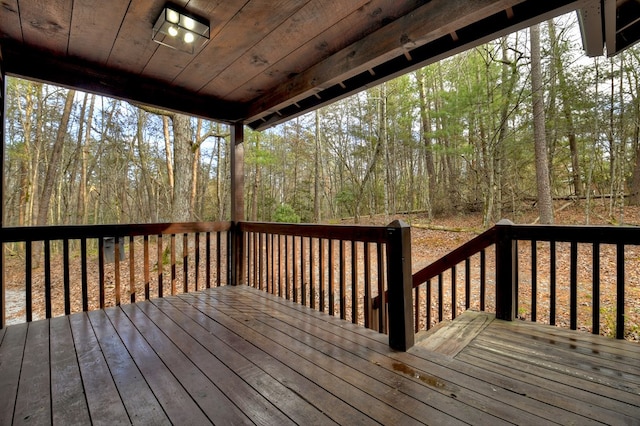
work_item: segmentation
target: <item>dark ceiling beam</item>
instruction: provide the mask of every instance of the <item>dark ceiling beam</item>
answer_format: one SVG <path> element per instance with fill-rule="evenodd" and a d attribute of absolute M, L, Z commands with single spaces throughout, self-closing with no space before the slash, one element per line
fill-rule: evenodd
<path fill-rule="evenodd" d="M 230 102 L 193 93 L 157 80 L 146 78 L 67 57 L 59 57 L 47 52 L 32 49 L 25 45 L 12 43 L 4 39 L 2 46 L 5 70 L 8 75 L 31 79 L 70 88 L 75 88 L 100 95 L 126 100 L 207 119 L 229 123 L 241 121 L 246 115 L 246 107 L 242 104 Z"/>
<path fill-rule="evenodd" d="M 414 70 L 521 29 L 584 6 L 600 0 L 590 0 L 576 1 L 570 0 L 547 2 L 533 0 L 521 2 L 484 18 L 471 23 L 463 27 L 453 28 L 447 26 L 440 37 L 411 49 L 400 49 L 399 55 L 373 67 L 365 68 L 358 74 L 346 78 L 344 74 L 333 85 L 321 91 L 312 88 L 293 98 L 294 102 L 279 104 L 280 109 L 265 115 L 253 106 L 248 112 L 256 112 L 255 116 L 245 122 L 252 128 L 260 131 L 325 105 Z M 506 2 L 499 2 L 503 7 Z"/>
<path fill-rule="evenodd" d="M 604 55 L 604 28 L 602 4 L 600 1 L 595 1 L 590 4 L 585 6 L 579 11 L 578 16 L 579 24 L 581 32 L 583 48 L 586 54 L 591 57 L 600 56 Z"/>

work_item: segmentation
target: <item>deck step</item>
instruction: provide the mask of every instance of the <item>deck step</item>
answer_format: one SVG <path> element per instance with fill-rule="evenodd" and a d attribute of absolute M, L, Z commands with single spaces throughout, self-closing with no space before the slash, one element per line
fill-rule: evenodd
<path fill-rule="evenodd" d="M 483 312 L 473 311 L 468 310 L 454 320 L 445 321 L 438 324 L 426 332 L 419 332 L 416 336 L 417 346 L 449 356 L 454 357 L 463 349 L 483 330 L 495 319 L 495 315 Z"/>

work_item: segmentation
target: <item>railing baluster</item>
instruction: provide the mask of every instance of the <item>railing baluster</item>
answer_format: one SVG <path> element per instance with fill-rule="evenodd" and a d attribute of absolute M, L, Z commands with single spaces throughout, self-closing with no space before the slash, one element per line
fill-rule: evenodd
<path fill-rule="evenodd" d="M 305 281 L 305 238 L 301 236 L 300 239 L 300 276 L 301 298 L 300 298 L 302 306 L 307 306 L 306 286 Z"/>
<path fill-rule="evenodd" d="M 480 253 L 480 310 L 485 312 L 486 303 L 485 305 L 486 299 L 486 250 L 482 249 Z"/>
<path fill-rule="evenodd" d="M 371 271 L 371 247 L 369 242 L 365 242 L 364 245 L 364 326 L 367 328 L 372 328 L 372 324 L 373 320 L 372 315 L 372 302 Z"/>
<path fill-rule="evenodd" d="M 284 236 L 285 258 L 284 264 L 285 268 L 284 272 L 285 278 L 285 296 L 286 300 L 290 300 L 290 287 L 289 270 L 289 266 L 288 268 L 289 263 L 288 261 L 289 257 L 288 242 L 289 238 L 287 235 Z"/>
<path fill-rule="evenodd" d="M 183 236 L 183 251 L 182 255 L 183 259 L 183 293 L 189 293 L 188 282 L 188 265 L 189 261 L 188 240 L 188 234 L 184 233 Z"/>
<path fill-rule="evenodd" d="M 98 238 L 98 250 L 99 272 L 99 303 L 100 309 L 104 309 L 105 305 L 105 270 L 104 247 L 104 238 Z"/>
<path fill-rule="evenodd" d="M 85 237 L 80 240 L 81 244 L 81 256 L 80 254 L 81 262 L 81 276 L 82 298 L 82 306 L 83 312 L 88 312 L 88 279 L 87 256 L 87 241 Z"/>
<path fill-rule="evenodd" d="M 170 283 L 171 291 L 171 295 L 176 295 L 176 290 L 177 285 L 176 283 L 177 279 L 176 258 L 176 235 L 171 233 L 170 240 L 170 254 L 171 270 Z"/>
<path fill-rule="evenodd" d="M 592 252 L 592 334 L 600 334 L 600 244 L 594 242 Z"/>
<path fill-rule="evenodd" d="M 309 276 L 310 281 L 309 290 L 310 306 L 311 310 L 316 308 L 316 300 L 315 302 L 316 294 L 316 284 L 314 278 L 315 261 L 314 256 L 314 249 L 313 249 L 316 239 L 309 237 L 309 272 L 310 278 Z"/>
<path fill-rule="evenodd" d="M 195 239 L 194 244 L 195 244 L 194 265 L 194 281 L 195 279 L 194 287 L 195 291 L 199 291 L 199 286 L 200 252 L 200 233 L 196 231 L 195 235 Z"/>
<path fill-rule="evenodd" d="M 120 296 L 120 250 L 119 237 L 114 237 L 114 267 L 115 289 L 115 305 L 119 307 L 121 303 Z"/>
<path fill-rule="evenodd" d="M 292 237 L 292 280 L 293 302 L 296 303 L 298 302 L 298 297 L 297 293 L 298 285 L 297 278 L 298 274 L 297 253 L 297 246 L 296 242 L 297 238 L 294 234 Z"/>
<path fill-rule="evenodd" d="M 205 259 L 206 257 L 205 264 L 205 288 L 207 289 L 211 288 L 211 232 L 205 232 Z M 219 267 L 219 262 L 217 262 L 217 267 Z M 220 233 L 215 233 L 218 234 Z"/>
<path fill-rule="evenodd" d="M 431 298 L 432 294 L 431 284 L 431 280 L 427 280 L 426 283 L 425 290 L 425 294 L 426 302 L 425 300 L 426 312 L 426 328 L 428 331 L 431 327 Z"/>
<path fill-rule="evenodd" d="M 625 323 L 624 319 L 625 313 L 625 245 L 619 242 L 616 246 L 616 294 L 617 298 L 616 309 L 616 339 L 623 339 L 624 335 Z"/>
<path fill-rule="evenodd" d="M 149 300 L 150 296 L 150 282 L 149 247 L 149 236 L 144 234 L 143 239 L 143 245 L 144 267 L 144 284 L 145 300 Z"/>
<path fill-rule="evenodd" d="M 414 290 L 414 296 L 413 294 L 414 302 L 414 331 L 416 334 L 419 330 L 420 308 L 420 287 L 415 287 Z"/>
<path fill-rule="evenodd" d="M 25 292 L 26 314 L 26 322 L 32 322 L 32 311 L 33 307 L 32 298 L 32 267 L 33 269 L 32 260 L 32 241 L 26 241 L 25 250 Z"/>
<path fill-rule="evenodd" d="M 385 280 L 384 275 L 385 271 L 383 259 L 384 257 L 383 250 L 387 248 L 382 243 L 378 242 L 377 245 L 377 258 L 378 280 L 378 295 L 380 299 L 380 306 L 378 310 L 378 316 L 379 332 L 383 333 L 387 333 L 387 318 L 385 294 Z"/>
<path fill-rule="evenodd" d="M 163 239 L 161 233 L 157 237 L 157 253 L 158 287 L 158 297 L 163 297 Z M 176 253 L 172 248 L 171 253 Z"/>
<path fill-rule="evenodd" d="M 64 295 L 65 315 L 70 315 L 71 311 L 70 279 L 69 250 L 69 240 L 65 238 L 63 241 L 63 277 Z"/>
<path fill-rule="evenodd" d="M 220 232 L 216 232 L 216 285 L 217 287 L 221 286 L 222 282 L 221 272 L 222 260 L 222 236 Z M 229 236 L 232 234 L 228 231 L 227 234 Z M 226 247 L 230 247 L 228 243 Z M 228 259 L 229 261 L 229 256 Z"/>
<path fill-rule="evenodd" d="M 51 259 L 50 240 L 46 239 L 48 240 L 44 240 L 44 269 L 45 291 L 45 318 L 51 318 L 52 314 L 51 286 Z"/>
<path fill-rule="evenodd" d="M 442 273 L 438 275 L 438 321 L 441 322 L 443 321 L 443 306 L 444 302 L 443 301 L 443 275 Z"/>
<path fill-rule="evenodd" d="M 537 241 L 532 239 L 531 244 L 531 318 L 532 322 L 537 322 Z"/>
<path fill-rule="evenodd" d="M 550 241 L 550 325 L 556 325 L 556 241 Z"/>
<path fill-rule="evenodd" d="M 321 238 L 319 240 L 319 309 L 321 312 L 325 312 L 325 275 L 326 261 L 324 249 L 324 243 L 325 239 Z"/>
<path fill-rule="evenodd" d="M 134 236 L 130 234 L 129 239 L 129 267 L 130 303 L 135 303 L 136 299 L 135 276 L 135 251 Z"/>
<path fill-rule="evenodd" d="M 258 253 L 257 251 L 258 258 L 258 268 L 259 272 L 258 277 L 258 287 L 261 291 L 264 290 L 264 279 L 263 281 L 264 267 L 263 244 L 264 244 L 263 237 L 264 233 L 258 233 Z"/>
<path fill-rule="evenodd" d="M 577 283 L 577 241 L 572 241 L 570 245 L 570 329 L 575 330 L 577 329 Z"/>
<path fill-rule="evenodd" d="M 471 287 L 471 262 L 468 256 L 465 260 L 465 308 L 466 310 L 470 309 Z"/>
<path fill-rule="evenodd" d="M 346 310 L 345 312 L 346 304 L 346 282 L 345 259 L 345 240 L 339 240 L 339 295 L 340 317 L 342 319 L 346 319 Z"/>
<path fill-rule="evenodd" d="M 352 323 L 357 324 L 358 320 L 358 272 L 357 267 L 358 263 L 357 258 L 357 252 L 356 243 L 353 239 L 351 242 L 351 263 L 352 267 L 351 274 L 352 278 L 351 282 L 352 286 L 351 291 L 352 298 L 351 302 L 352 308 Z"/>
<path fill-rule="evenodd" d="M 328 240 L 328 263 L 329 267 L 328 282 L 328 293 L 329 311 L 329 315 L 335 315 L 334 292 L 334 271 L 333 267 L 334 263 L 334 257 L 333 252 L 334 240 Z"/>
<path fill-rule="evenodd" d="M 452 299 L 451 305 L 452 319 L 456 319 L 457 309 L 457 291 L 456 286 L 457 288 L 456 277 L 456 266 L 454 265 L 451 269 L 451 301 Z"/>

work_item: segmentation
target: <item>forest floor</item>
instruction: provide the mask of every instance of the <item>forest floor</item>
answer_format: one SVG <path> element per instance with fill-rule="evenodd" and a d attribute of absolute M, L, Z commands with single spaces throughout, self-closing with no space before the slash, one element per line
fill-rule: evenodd
<path fill-rule="evenodd" d="M 390 217 L 378 216 L 361 218 L 360 224 L 385 225 L 398 218 L 412 225 L 412 268 L 414 273 L 483 232 L 481 212 L 436 216 L 430 220 L 425 214 L 407 214 Z M 640 342 L 640 245 L 625 247 L 625 339 Z M 616 267 L 616 246 L 602 245 L 600 249 L 601 267 L 600 312 L 600 333 L 611 336 L 615 333 Z M 25 321 L 24 259 L 18 254 L 7 253 L 5 261 L 9 323 Z M 592 315 L 591 272 L 591 246 L 580 244 L 578 248 L 578 329 L 590 332 Z M 558 243 L 556 249 L 557 303 L 555 324 L 569 328 L 569 243 Z M 548 243 L 537 243 L 537 312 L 536 321 L 550 324 L 550 263 Z M 613 218 L 609 213 L 608 200 L 599 200 L 593 203 L 589 215 L 589 223 L 593 225 L 621 224 L 640 227 L 640 207 L 626 207 L 623 212 L 616 210 Z M 531 245 L 520 243 L 518 249 L 520 270 L 518 316 L 522 319 L 531 320 Z M 584 203 L 570 203 L 565 201 L 557 203 L 555 219 L 557 224 L 586 224 L 587 220 Z M 52 306 L 53 316 L 64 314 L 64 300 L 62 264 L 59 255 L 52 260 Z M 35 319 L 44 318 L 44 275 L 41 267 L 32 271 L 32 294 Z M 71 312 L 81 311 L 80 266 L 79 256 L 73 256 L 70 262 L 71 294 Z M 105 306 L 116 304 L 114 264 L 107 264 L 105 271 Z M 98 286 L 98 269 L 90 265 L 88 273 L 90 285 L 88 301 L 90 310 L 99 308 Z M 142 247 L 136 242 L 136 300 L 144 299 Z M 538 214 L 534 206 L 520 207 L 520 214 L 504 217 L 518 224 L 534 223 Z M 487 310 L 493 309 L 493 249 L 487 251 Z M 477 285 L 480 280 L 478 255 L 472 259 L 471 278 L 474 286 L 470 303 L 472 309 L 479 309 Z M 128 258 L 121 263 L 121 303 L 128 303 L 132 293 L 129 288 Z M 464 309 L 464 264 L 457 268 L 456 291 L 457 295 L 456 312 L 461 313 Z M 156 249 L 154 244 L 151 249 L 151 297 L 156 297 L 158 275 Z M 450 318 L 452 309 L 449 301 L 451 285 L 450 273 L 446 273 L 443 278 L 444 300 L 444 318 Z M 420 291 L 420 329 L 426 328 L 426 296 Z M 170 267 L 163 259 L 164 293 L 171 294 Z M 176 291 L 181 293 L 183 284 L 182 265 L 178 259 L 177 266 Z M 192 262 L 188 269 L 188 290 L 195 291 L 195 280 Z M 437 312 L 437 299 L 430 302 L 432 325 Z M 199 276 L 201 286 L 204 275 L 204 256 L 202 253 Z M 225 247 L 222 247 L 221 265 L 225 263 Z M 226 276 L 221 276 L 221 284 L 226 284 Z M 354 223 L 346 218 L 342 223 Z M 218 284 L 215 277 L 211 285 Z M 98 254 L 90 251 L 90 257 Z"/>

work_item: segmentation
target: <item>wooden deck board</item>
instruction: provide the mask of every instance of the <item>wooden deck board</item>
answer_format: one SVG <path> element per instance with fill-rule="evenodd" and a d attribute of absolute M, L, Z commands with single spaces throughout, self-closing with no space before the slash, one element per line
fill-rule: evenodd
<path fill-rule="evenodd" d="M 468 320 L 485 314 L 469 314 L 454 326 L 444 326 L 430 348 L 419 345 L 405 353 L 391 350 L 384 335 L 247 287 L 221 287 L 200 292 L 13 326 L 0 330 L 0 425 L 29 423 L 88 424 L 198 424 L 221 423 L 246 424 L 476 424 L 637 424 L 640 417 L 640 345 L 529 323 L 507 323 L 491 318 Z M 445 335 L 458 339 L 447 343 Z"/>

